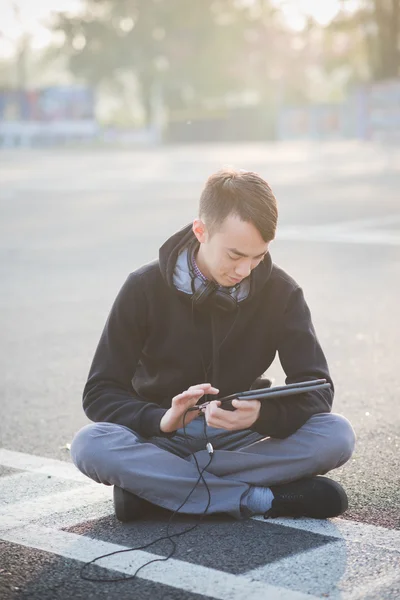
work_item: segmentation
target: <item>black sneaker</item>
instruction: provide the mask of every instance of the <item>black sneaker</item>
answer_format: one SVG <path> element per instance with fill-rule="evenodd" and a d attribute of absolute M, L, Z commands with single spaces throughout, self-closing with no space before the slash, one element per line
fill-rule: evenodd
<path fill-rule="evenodd" d="M 115 514 L 118 520 L 125 522 L 136 520 L 144 516 L 151 504 L 148 502 L 120 487 L 114 485 L 113 492 L 113 499 Z"/>
<path fill-rule="evenodd" d="M 348 507 L 348 500 L 345 492 L 341 485 L 331 479 L 321 476 L 317 476 L 280 485 L 269 486 L 274 496 L 271 509 L 266 512 L 264 516 L 265 519 L 283 516 L 304 517 L 323 519 L 337 516 L 343 513 Z"/>

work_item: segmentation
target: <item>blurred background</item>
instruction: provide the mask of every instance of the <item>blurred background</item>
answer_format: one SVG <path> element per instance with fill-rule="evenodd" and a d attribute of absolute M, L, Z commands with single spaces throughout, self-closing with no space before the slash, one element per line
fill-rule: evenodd
<path fill-rule="evenodd" d="M 400 139 L 400 82 L 399 78 L 400 0 L 202 0 L 198 2 L 173 0 L 2 0 L 0 13 L 0 142 L 3 146 L 57 144 L 81 142 L 141 144 L 211 141 L 241 141 L 355 139 Z"/>

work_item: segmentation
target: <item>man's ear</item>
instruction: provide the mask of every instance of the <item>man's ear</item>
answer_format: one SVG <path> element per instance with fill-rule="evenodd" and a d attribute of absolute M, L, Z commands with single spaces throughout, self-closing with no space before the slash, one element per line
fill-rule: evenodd
<path fill-rule="evenodd" d="M 200 243 L 204 243 L 206 241 L 207 237 L 207 231 L 205 223 L 201 220 L 201 219 L 198 218 L 194 219 L 192 228 L 193 232 L 197 239 Z"/>

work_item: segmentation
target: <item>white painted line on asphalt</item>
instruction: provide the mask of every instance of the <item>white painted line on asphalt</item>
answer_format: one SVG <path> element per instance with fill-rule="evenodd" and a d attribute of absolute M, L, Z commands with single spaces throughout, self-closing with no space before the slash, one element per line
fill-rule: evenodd
<path fill-rule="evenodd" d="M 96 521 L 108 517 L 114 517 L 114 508 L 110 498 L 105 501 L 98 502 L 79 508 L 79 511 L 74 511 L 70 513 L 58 513 L 56 516 L 51 514 L 44 517 L 41 517 L 39 522 L 41 526 L 50 527 L 57 529 L 65 529 Z"/>
<path fill-rule="evenodd" d="M 354 590 L 345 596 L 345 600 L 364 600 L 368 596 L 370 596 L 377 591 L 382 588 L 391 586 L 398 582 L 400 585 L 400 574 L 398 568 L 397 571 L 386 575 L 381 576 L 372 580 L 372 578 L 366 583 L 358 587 Z"/>
<path fill-rule="evenodd" d="M 149 565 L 138 574 L 138 578 L 186 591 L 193 594 L 195 593 L 221 600 L 264 600 L 269 597 L 278 600 L 315 600 L 316 596 L 254 581 L 242 575 L 236 575 L 171 558 L 166 562 L 160 562 Z M 49 528 L 31 526 L 13 530 L 2 535 L 3 540 L 86 563 L 103 554 L 127 549 L 127 547 L 91 539 L 87 537 Z M 134 552 L 119 554 L 96 561 L 96 565 L 127 575 L 133 575 L 137 568 L 150 560 L 163 558 L 157 555 L 138 550 Z M 101 577 L 101 574 L 92 572 L 92 576 Z"/>
<path fill-rule="evenodd" d="M 76 489 L 82 488 L 82 483 L 69 479 L 65 479 L 40 473 L 30 472 L 22 472 L 5 476 L 0 478 L 0 511 L 2 506 L 7 506 L 17 502 L 28 500 L 28 499 L 66 491 Z M 96 485 L 93 481 L 92 484 Z"/>
<path fill-rule="evenodd" d="M 0 448 L 0 465 L 11 468 L 54 476 L 64 479 L 69 479 L 84 483 L 94 484 L 94 482 L 80 472 L 73 463 L 48 458 Z"/>
<path fill-rule="evenodd" d="M 112 487 L 98 484 L 79 472 L 73 464 L 53 459 L 8 450 L 0 448 L 0 465 L 18 469 L 22 469 L 35 473 L 41 473 L 53 475 L 62 479 L 70 479 L 81 482 L 87 485 L 73 490 L 35 499 L 35 510 L 31 510 L 32 500 L 24 501 L 7 508 L 8 512 L 4 513 L 0 510 L 0 516 L 7 517 L 8 523 L 15 517 L 17 527 L 23 512 L 25 523 L 77 508 L 81 509 L 112 498 Z M 260 516 L 252 519 L 269 523 L 281 525 L 335 538 L 361 542 L 388 549 L 400 550 L 400 531 L 338 518 L 328 520 L 281 518 L 266 521 Z M 72 521 L 70 516 L 68 521 L 72 526 Z M 8 479 L 16 475 L 8 475 Z M 83 521 L 75 521 L 75 525 Z M 47 502 L 46 498 L 52 499 Z M 111 508 L 110 514 L 114 513 Z"/>
<path fill-rule="evenodd" d="M 339 230 L 340 231 L 351 229 L 353 230 L 356 229 L 372 227 L 376 229 L 383 225 L 383 226 L 387 225 L 400 224 L 400 214 L 396 213 L 390 215 L 378 216 L 361 219 L 348 220 L 324 225 L 323 227 L 328 230 L 333 231 Z"/>
<path fill-rule="evenodd" d="M 343 551 L 343 542 L 334 542 L 296 554 L 287 556 L 279 560 L 266 564 L 247 572 L 246 575 L 257 581 L 267 581 L 271 584 L 278 586 L 282 585 L 321 597 L 325 594 L 332 598 L 342 598 L 342 585 L 338 590 L 338 585 L 341 581 L 346 568 L 346 555 Z"/>
<path fill-rule="evenodd" d="M 285 586 L 321 597 L 327 596 L 331 599 L 342 599 L 351 600 L 365 597 L 367 593 L 392 584 L 400 578 L 399 569 L 393 570 L 393 552 L 385 552 L 373 553 L 369 545 L 354 544 L 344 540 L 337 541 L 280 559 L 247 572 L 246 575 L 257 581 L 266 581 L 270 584 L 278 586 Z M 357 564 L 356 574 L 352 567 Z M 362 587 L 358 586 L 358 581 L 362 581 Z"/>
<path fill-rule="evenodd" d="M 94 487 L 90 486 L 84 486 L 70 490 L 44 496 L 33 498 L 2 507 L 0 507 L 0 529 L 8 529 L 11 527 L 18 527 L 41 518 L 81 508 L 86 506 L 95 504 L 111 498 L 111 488 L 98 484 Z"/>
<path fill-rule="evenodd" d="M 351 545 L 360 546 L 358 552 L 374 559 L 374 547 L 383 551 L 400 552 L 400 532 L 343 519 L 322 520 L 285 518 L 266 521 L 261 517 L 253 517 L 267 524 L 275 524 L 306 531 L 332 538 L 332 542 L 318 548 L 294 555 L 239 576 L 233 575 L 177 560 L 169 561 L 147 567 L 141 577 L 162 584 L 224 600 L 270 597 L 285 600 L 302 600 L 320 597 L 321 590 L 329 591 L 331 597 L 346 600 L 361 600 L 366 592 L 392 585 L 399 575 L 391 572 L 389 559 L 385 575 L 381 577 L 381 571 L 371 570 L 371 585 L 367 586 L 363 577 L 363 587 L 354 589 L 351 580 L 339 596 L 337 584 L 346 567 L 346 553 Z M 43 496 L 43 478 L 38 476 L 38 492 L 42 495 L 0 508 L 0 539 L 57 554 L 85 562 L 102 554 L 125 548 L 67 532 L 62 532 L 57 528 L 72 526 L 113 514 L 111 498 L 111 487 L 97 484 L 84 476 L 82 485 L 77 488 Z M 60 479 L 76 481 L 77 470 L 71 463 L 0 449 L 0 463 L 12 468 L 27 469 L 29 473 L 17 473 L 0 479 L 12 486 L 13 481 L 23 483 L 24 476 L 30 477 L 30 493 L 34 492 L 34 475 L 50 473 Z M 144 552 L 136 552 L 117 555 L 97 562 L 103 567 L 131 575 L 137 567 L 157 556 Z M 298 580 L 289 576 L 294 571 L 299 574 Z M 285 589 L 289 582 L 295 590 Z M 28 525 L 39 520 L 37 525 Z"/>
<path fill-rule="evenodd" d="M 332 230 L 328 227 L 320 226 L 311 227 L 301 226 L 291 227 L 282 227 L 277 231 L 276 240 L 293 241 L 326 242 L 358 244 L 381 245 L 397 246 L 400 245 L 400 233 L 384 230 L 370 230 L 350 231 Z"/>
<path fill-rule="evenodd" d="M 19 194 L 46 193 L 99 193 L 99 189 L 103 193 L 125 193 L 142 188 L 145 186 L 161 186 L 166 185 L 181 186 L 184 184 L 195 184 L 199 185 L 203 184 L 208 175 L 202 177 L 196 174 L 184 173 L 179 174 L 171 174 L 155 179 L 154 173 L 147 175 L 139 175 L 132 180 L 122 181 L 116 181 L 115 174 L 102 180 L 92 181 L 82 181 L 78 180 L 74 181 L 47 181 L 34 182 L 29 187 L 25 183 L 13 182 L 8 184 L 9 192 L 15 195 Z"/>
<path fill-rule="evenodd" d="M 280 525 L 334 538 L 342 539 L 348 541 L 369 544 L 373 546 L 395 551 L 400 553 L 400 531 L 387 529 L 382 527 L 349 520 L 341 518 L 335 518 L 327 520 L 310 519 L 302 518 L 299 519 L 286 517 L 269 520 L 264 520 L 262 516 L 251 517 L 254 520 Z"/>

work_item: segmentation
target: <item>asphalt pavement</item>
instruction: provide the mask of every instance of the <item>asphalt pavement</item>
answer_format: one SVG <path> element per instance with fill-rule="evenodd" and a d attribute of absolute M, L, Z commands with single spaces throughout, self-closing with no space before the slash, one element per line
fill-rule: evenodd
<path fill-rule="evenodd" d="M 1 331 L 0 510 L 0 599 L 132 598 L 193 599 L 288 598 L 394 599 L 400 597 L 400 506 L 399 463 L 400 431 L 398 349 L 400 334 L 400 148 L 349 142 L 171 146 L 162 148 L 114 149 L 4 150 L 0 151 L 0 327 Z M 348 464 L 329 474 L 347 488 L 350 509 L 339 519 L 317 521 L 282 519 L 271 523 L 253 519 L 242 524 L 225 518 L 210 518 L 179 540 L 175 558 L 143 569 L 139 578 L 121 583 L 96 583 L 80 580 L 79 571 L 85 561 L 110 551 L 143 544 L 165 530 L 168 515 L 161 511 L 140 522 L 123 526 L 113 515 L 110 489 L 81 477 L 70 461 L 68 446 L 77 430 L 89 422 L 81 409 L 81 395 L 92 357 L 111 304 L 130 271 L 158 256 L 158 248 L 168 236 L 194 218 L 205 177 L 225 165 L 255 170 L 269 181 L 279 203 L 278 236 L 271 246 L 272 259 L 300 282 L 311 310 L 315 327 L 328 360 L 336 389 L 334 410 L 350 419 L 358 436 L 356 450 Z M 130 575 L 134 566 L 167 554 L 170 547 L 161 543 L 141 553 L 121 554 L 93 568 L 99 577 Z M 276 361 L 267 373 L 276 385 L 284 383 L 282 368 Z M 175 527 L 186 527 L 192 520 L 180 516 Z"/>

